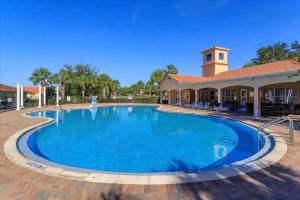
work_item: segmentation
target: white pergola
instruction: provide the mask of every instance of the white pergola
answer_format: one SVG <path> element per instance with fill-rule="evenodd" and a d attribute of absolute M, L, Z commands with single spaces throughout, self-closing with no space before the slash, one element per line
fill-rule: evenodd
<path fill-rule="evenodd" d="M 23 84 L 22 84 L 19 82 L 17 82 L 16 101 L 16 110 L 22 110 L 20 109 L 24 108 L 24 93 Z M 42 94 L 43 96 L 43 105 L 46 106 L 46 86 L 42 87 L 41 83 L 38 87 L 39 87 L 39 100 L 38 107 L 41 108 L 42 106 Z M 56 86 L 56 106 L 59 106 L 59 86 Z M 42 88 L 43 90 L 43 95 L 42 92 Z"/>

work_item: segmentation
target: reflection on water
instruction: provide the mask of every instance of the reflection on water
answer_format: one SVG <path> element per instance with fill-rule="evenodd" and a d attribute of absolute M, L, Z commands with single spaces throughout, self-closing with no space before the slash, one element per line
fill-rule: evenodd
<path fill-rule="evenodd" d="M 56 124 L 57 127 L 59 124 L 60 117 L 59 116 L 60 110 L 56 110 L 56 116 L 55 118 Z"/>
<path fill-rule="evenodd" d="M 132 107 L 128 107 L 128 112 L 132 112 Z"/>
<path fill-rule="evenodd" d="M 226 157 L 228 150 L 227 152 L 227 147 L 219 144 L 214 144 L 213 149 L 214 147 L 214 156 L 216 160 L 223 159 L 225 157 Z"/>
<path fill-rule="evenodd" d="M 90 108 L 89 110 L 91 114 L 92 120 L 95 120 L 97 112 L 97 108 Z"/>

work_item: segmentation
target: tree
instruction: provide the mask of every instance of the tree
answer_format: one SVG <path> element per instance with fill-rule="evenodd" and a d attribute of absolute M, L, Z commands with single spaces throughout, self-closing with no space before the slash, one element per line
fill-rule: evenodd
<path fill-rule="evenodd" d="M 68 65 L 65 65 L 64 68 L 59 71 L 59 73 L 56 73 L 51 76 L 49 80 L 51 83 L 52 84 L 59 84 L 61 88 L 60 87 L 61 95 L 62 99 L 65 99 L 65 88 L 66 84 L 72 82 L 72 70 L 73 72 L 72 66 Z"/>
<path fill-rule="evenodd" d="M 135 85 L 134 83 L 131 87 L 134 93 L 138 95 L 143 95 L 145 87 L 145 83 L 144 82 L 140 80 L 141 81 L 138 81 Z"/>
<path fill-rule="evenodd" d="M 300 45 L 296 40 L 295 42 L 291 44 L 291 48 L 290 49 L 288 44 L 283 42 L 278 42 L 272 45 L 269 45 L 265 47 L 259 48 L 257 51 L 257 57 L 252 59 L 251 61 L 246 63 L 243 67 L 249 67 L 255 65 L 263 64 L 272 62 L 277 61 L 289 59 L 294 59 L 300 61 Z"/>
<path fill-rule="evenodd" d="M 47 68 L 41 67 L 37 69 L 36 69 L 29 78 L 29 79 L 34 85 L 41 84 L 42 86 L 46 86 L 49 82 L 49 79 L 51 75 L 51 73 Z"/>
<path fill-rule="evenodd" d="M 292 43 L 291 46 L 291 52 L 289 56 L 291 59 L 295 59 L 296 60 L 299 62 L 300 62 L 300 43 L 299 45 L 298 41 L 296 41 Z"/>
<path fill-rule="evenodd" d="M 152 96 L 152 89 L 154 86 L 153 82 L 150 80 L 148 81 L 147 81 L 145 86 L 148 91 L 148 95 L 151 96 Z"/>
<path fill-rule="evenodd" d="M 150 78 L 151 82 L 153 82 L 156 87 L 158 86 L 161 81 L 165 78 L 166 74 L 167 73 L 163 70 L 157 69 L 158 70 L 154 70 L 151 74 Z"/>
<path fill-rule="evenodd" d="M 175 65 L 171 64 L 170 64 L 166 66 L 167 70 L 166 71 L 167 74 L 177 74 L 178 72 L 178 71 Z"/>
<path fill-rule="evenodd" d="M 111 89 L 111 90 L 114 94 L 115 96 L 120 86 L 120 82 L 117 80 L 112 80 L 110 85 Z"/>
<path fill-rule="evenodd" d="M 77 84 L 80 88 L 81 89 L 81 93 L 82 99 L 84 99 L 88 85 L 89 84 L 90 84 L 91 79 L 95 78 L 97 76 L 97 72 L 95 68 L 92 67 L 87 64 L 77 64 L 74 68 L 74 80 L 75 84 Z"/>
<path fill-rule="evenodd" d="M 108 94 L 110 95 L 111 86 L 112 80 L 110 76 L 104 73 L 103 73 L 98 76 L 98 81 L 100 90 L 102 90 L 102 95 L 100 95 L 104 98 L 106 98 Z"/>

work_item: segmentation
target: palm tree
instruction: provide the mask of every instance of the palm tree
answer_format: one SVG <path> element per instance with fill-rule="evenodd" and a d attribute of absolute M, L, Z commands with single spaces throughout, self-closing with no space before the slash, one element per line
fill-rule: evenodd
<path fill-rule="evenodd" d="M 49 83 L 49 79 L 51 75 L 51 73 L 47 68 L 41 67 L 37 69 L 36 69 L 29 78 L 30 81 L 35 85 L 41 84 L 43 87 L 47 85 Z"/>
<path fill-rule="evenodd" d="M 178 72 L 178 71 L 175 65 L 171 64 L 170 64 L 166 66 L 167 70 L 166 71 L 167 74 L 177 74 Z"/>
<path fill-rule="evenodd" d="M 59 84 L 61 88 L 60 88 L 62 100 L 63 99 L 65 98 L 65 86 L 66 84 L 71 82 L 72 78 L 72 71 L 73 71 L 71 66 L 69 65 L 64 65 L 65 69 L 61 69 L 58 73 L 53 74 L 50 78 L 50 82 L 53 84 Z"/>
<path fill-rule="evenodd" d="M 87 87 L 89 83 L 90 79 L 95 78 L 97 75 L 96 69 L 91 67 L 87 64 L 86 65 L 82 64 L 77 64 L 74 68 L 74 82 L 80 87 L 81 91 L 81 94 L 83 101 L 86 93 Z"/>
<path fill-rule="evenodd" d="M 138 81 L 136 84 L 137 95 L 138 94 L 143 95 L 145 87 L 145 83 L 142 81 Z"/>
<path fill-rule="evenodd" d="M 145 86 L 148 90 L 148 95 L 151 96 L 152 96 L 152 89 L 154 86 L 153 82 L 150 80 L 146 82 L 146 86 Z"/>
<path fill-rule="evenodd" d="M 120 86 L 120 82 L 117 80 L 112 80 L 111 83 L 111 90 L 114 94 L 115 96 Z"/>
<path fill-rule="evenodd" d="M 163 70 L 158 69 L 154 71 L 153 71 L 150 77 L 150 80 L 155 84 L 153 85 L 158 86 L 161 81 L 162 81 L 166 74 L 167 73 Z"/>
<path fill-rule="evenodd" d="M 103 98 L 107 97 L 107 94 L 109 94 L 111 86 L 112 79 L 111 78 L 109 75 L 103 73 L 98 76 L 98 80 L 99 86 L 102 91 L 102 97 L 105 97 Z"/>

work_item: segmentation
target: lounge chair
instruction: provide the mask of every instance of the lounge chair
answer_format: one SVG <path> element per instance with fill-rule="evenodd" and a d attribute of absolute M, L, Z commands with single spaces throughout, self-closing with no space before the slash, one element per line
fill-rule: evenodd
<path fill-rule="evenodd" d="M 204 102 L 200 102 L 194 107 L 197 109 L 202 109 L 204 104 L 206 104 Z"/>
<path fill-rule="evenodd" d="M 247 112 L 247 105 L 245 104 L 241 104 L 238 109 L 236 113 L 237 114 L 243 114 Z"/>
<path fill-rule="evenodd" d="M 176 106 L 180 106 L 180 102 L 177 102 L 173 105 Z"/>
<path fill-rule="evenodd" d="M 215 103 L 212 108 L 213 111 L 218 111 L 220 109 L 220 105 L 222 104 L 218 103 Z"/>
<path fill-rule="evenodd" d="M 0 103 L 0 110 L 3 110 L 7 108 L 6 106 Z"/>
<path fill-rule="evenodd" d="M 14 102 L 10 104 L 10 108 L 16 108 L 17 106 L 15 102 Z"/>
<path fill-rule="evenodd" d="M 224 112 L 229 112 L 231 105 L 227 103 L 224 105 L 224 106 L 219 108 L 219 111 Z"/>
<path fill-rule="evenodd" d="M 196 105 L 196 103 L 194 102 L 191 104 L 186 104 L 185 107 L 190 108 L 194 108 Z"/>
<path fill-rule="evenodd" d="M 204 110 L 208 110 L 210 107 L 210 102 L 206 102 L 204 106 L 203 107 Z"/>

